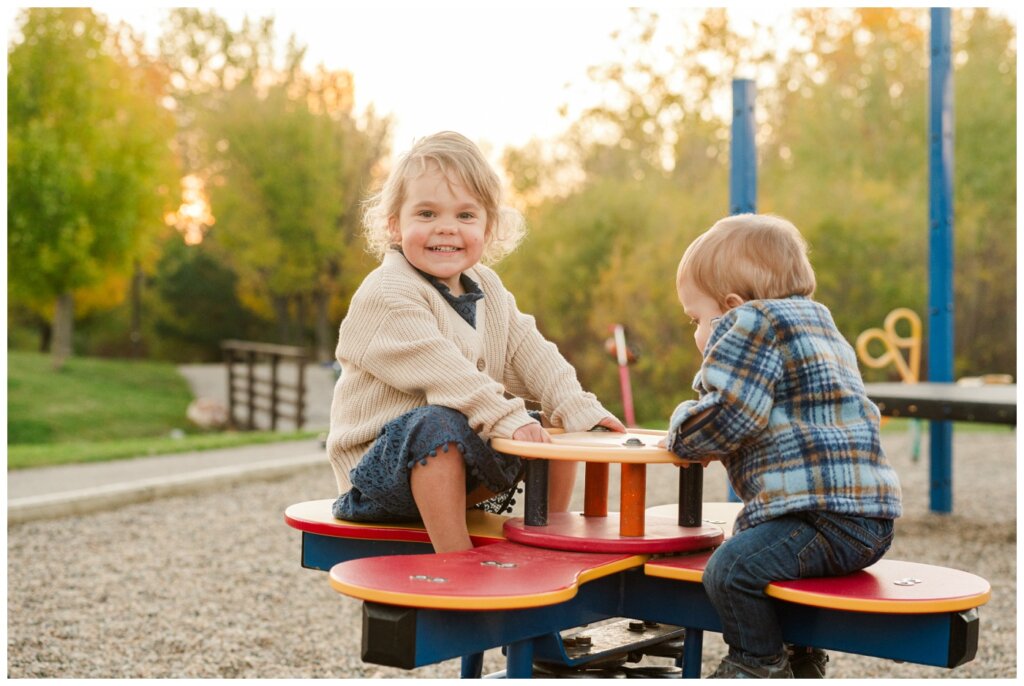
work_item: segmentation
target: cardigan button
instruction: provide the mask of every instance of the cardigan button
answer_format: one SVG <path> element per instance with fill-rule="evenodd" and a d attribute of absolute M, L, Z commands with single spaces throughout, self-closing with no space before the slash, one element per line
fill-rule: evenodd
<path fill-rule="evenodd" d="M 483 358 L 479 358 L 476 365 L 478 370 L 478 371 L 482 371 L 485 369 L 486 365 L 485 361 Z"/>

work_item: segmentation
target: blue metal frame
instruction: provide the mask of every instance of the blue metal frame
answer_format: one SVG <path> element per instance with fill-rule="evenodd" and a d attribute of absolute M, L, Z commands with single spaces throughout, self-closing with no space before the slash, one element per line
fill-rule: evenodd
<path fill-rule="evenodd" d="M 753 213 L 757 211 L 757 169 L 754 110 L 756 94 L 756 83 L 749 79 L 734 79 L 732 83 L 733 111 L 731 130 L 730 161 L 730 214 Z"/>
<path fill-rule="evenodd" d="M 720 622 L 700 583 L 645 576 L 638 568 L 583 584 L 577 596 L 558 605 L 520 610 L 492 611 L 405 609 L 406 626 L 400 631 L 385 623 L 363 635 L 364 653 L 367 646 L 382 646 L 385 652 L 374 651 L 371 662 L 410 669 L 466 655 L 476 655 L 490 648 L 506 646 L 507 678 L 530 678 L 535 653 L 551 657 L 550 642 L 560 639 L 556 632 L 615 617 L 650 620 L 685 627 L 687 632 L 682 669 L 684 677 L 700 677 L 703 631 L 721 631 Z M 977 611 L 918 614 L 861 613 L 776 602 L 786 641 L 844 652 L 947 668 L 972 660 L 976 652 L 978 628 Z M 370 607 L 387 611 L 387 607 L 365 602 Z M 396 642 L 395 634 L 405 637 Z"/>
<path fill-rule="evenodd" d="M 732 84 L 732 101 L 733 105 L 730 142 L 729 215 L 757 212 L 757 164 L 755 130 L 755 117 L 756 83 L 750 79 L 733 79 Z M 727 483 L 727 498 L 729 502 L 739 502 L 740 500 L 731 485 Z"/>
<path fill-rule="evenodd" d="M 931 8 L 931 45 L 929 108 L 929 272 L 927 381 L 946 382 L 953 380 L 953 341 L 954 319 L 953 272 L 953 72 L 951 54 L 951 10 L 947 8 Z M 952 422 L 933 420 L 930 424 L 930 506 L 932 511 L 952 512 Z"/>

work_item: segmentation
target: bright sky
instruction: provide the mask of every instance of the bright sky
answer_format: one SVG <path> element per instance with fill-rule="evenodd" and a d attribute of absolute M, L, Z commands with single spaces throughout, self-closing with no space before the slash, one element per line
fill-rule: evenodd
<path fill-rule="evenodd" d="M 521 145 L 533 137 L 552 137 L 565 127 L 557 108 L 568 101 L 581 102 L 579 92 L 587 87 L 586 68 L 613 55 L 610 31 L 627 24 L 628 10 L 624 7 L 591 7 L 581 12 L 580 3 L 543 8 L 539 5 L 441 7 L 388 2 L 342 6 L 272 5 L 253 3 L 214 8 L 237 29 L 244 15 L 254 18 L 274 15 L 278 38 L 283 42 L 291 34 L 308 47 L 305 65 L 310 69 L 322 62 L 330 69 L 344 69 L 354 73 L 357 113 L 373 102 L 377 114 L 393 114 L 393 147 L 397 152 L 406 149 L 414 139 L 445 129 L 454 129 L 496 152 L 508 145 Z M 150 38 L 157 34 L 164 11 L 133 5 L 96 5 L 96 9 L 112 18 L 123 19 Z"/>
<path fill-rule="evenodd" d="M 377 113 L 393 115 L 392 149 L 403 152 L 417 138 L 445 129 L 456 130 L 479 143 L 495 159 L 506 145 L 521 145 L 533 138 L 549 139 L 558 135 L 586 107 L 595 103 L 601 96 L 586 76 L 588 67 L 614 60 L 618 53 L 610 32 L 629 26 L 629 10 L 623 2 L 593 1 L 522 0 L 515 4 L 500 3 L 444 4 L 387 0 L 335 6 L 255 2 L 220 4 L 214 9 L 237 29 L 244 15 L 254 19 L 273 15 L 281 44 L 292 34 L 307 47 L 307 70 L 322 62 L 330 69 L 346 69 L 354 74 L 357 114 L 373 103 Z M 128 4 L 101 4 L 93 7 L 113 19 L 123 19 L 155 42 L 165 10 L 145 1 Z M 729 4 L 730 20 L 739 31 L 752 20 L 775 25 L 781 42 L 785 42 L 787 6 L 773 3 Z M 662 27 L 680 26 L 679 17 L 694 10 L 676 4 L 653 3 L 664 19 Z M 560 117 L 558 109 L 568 104 L 568 118 Z M 10 8 L 8 26 L 12 26 L 15 9 Z"/>
<path fill-rule="evenodd" d="M 258 3 L 219 5 L 214 9 L 236 29 L 245 15 L 253 19 L 273 15 L 281 44 L 292 34 L 308 48 L 306 66 L 309 70 L 322 62 L 330 69 L 344 69 L 354 73 L 357 113 L 373 102 L 377 114 L 393 114 L 393 150 L 402 152 L 417 138 L 448 128 L 461 132 L 496 157 L 506 145 L 521 145 L 533 138 L 554 138 L 585 108 L 600 98 L 586 75 L 588 67 L 608 62 L 618 54 L 609 33 L 630 25 L 627 5 L 595 2 L 535 2 L 442 5 L 379 0 L 373 4 L 334 6 L 289 5 Z M 154 41 L 166 11 L 148 3 L 94 5 L 95 9 L 113 19 L 123 19 Z M 671 16 L 688 10 L 665 8 L 661 13 Z M 560 106 L 568 104 L 568 119 L 558 115 Z"/>

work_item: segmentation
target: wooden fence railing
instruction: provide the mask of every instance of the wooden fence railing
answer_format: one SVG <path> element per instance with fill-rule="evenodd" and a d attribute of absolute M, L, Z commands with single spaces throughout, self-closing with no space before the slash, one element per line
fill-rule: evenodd
<path fill-rule="evenodd" d="M 256 415 L 257 411 L 269 413 L 270 430 L 276 430 L 279 418 L 294 419 L 296 429 L 303 427 L 305 407 L 305 368 L 307 353 L 305 348 L 235 340 L 224 340 L 221 344 L 228 376 L 227 398 L 230 424 L 236 428 L 251 430 L 256 428 Z M 281 379 L 279 372 L 282 361 L 293 362 L 297 367 L 297 383 L 290 383 Z M 244 418 L 236 417 L 236 409 L 244 410 Z"/>

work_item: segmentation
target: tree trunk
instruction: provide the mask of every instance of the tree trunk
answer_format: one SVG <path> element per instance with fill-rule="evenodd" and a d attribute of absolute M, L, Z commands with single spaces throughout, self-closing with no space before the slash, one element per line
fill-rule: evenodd
<path fill-rule="evenodd" d="M 42 353 L 46 353 L 50 351 L 52 336 L 52 322 L 44 320 L 42 317 L 39 317 L 38 328 L 40 338 L 38 352 Z"/>
<path fill-rule="evenodd" d="M 328 309 L 329 297 L 327 293 L 316 291 L 313 295 L 315 318 L 314 326 L 316 353 L 316 360 L 322 362 L 333 360 L 333 350 L 334 342 L 330 325 Z"/>
<path fill-rule="evenodd" d="M 142 356 L 141 306 L 141 295 L 143 284 L 143 274 L 140 263 L 137 258 L 134 262 L 134 271 L 131 286 L 131 306 L 130 345 L 131 357 L 136 360 Z"/>
<path fill-rule="evenodd" d="M 272 295 L 271 300 L 277 321 L 278 331 L 278 342 L 284 344 L 289 343 L 291 336 L 291 327 L 290 322 L 291 318 L 289 312 L 288 297 L 279 295 Z"/>
<path fill-rule="evenodd" d="M 66 292 L 57 297 L 52 330 L 52 345 L 51 349 L 53 369 L 58 370 L 62 368 L 67 358 L 72 355 L 72 344 L 74 317 L 74 305 L 73 296 L 70 292 Z"/>

